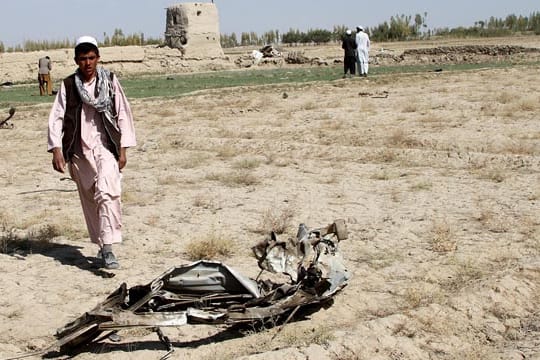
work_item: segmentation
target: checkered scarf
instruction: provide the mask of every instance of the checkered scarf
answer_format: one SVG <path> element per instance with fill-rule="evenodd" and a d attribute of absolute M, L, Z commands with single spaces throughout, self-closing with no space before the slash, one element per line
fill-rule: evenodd
<path fill-rule="evenodd" d="M 75 80 L 76 87 L 81 98 L 84 103 L 93 107 L 102 115 L 103 119 L 107 121 L 115 127 L 118 128 L 113 114 L 114 94 L 110 72 L 106 69 L 100 66 L 96 68 L 97 76 L 97 82 L 96 86 L 97 90 L 97 98 L 92 98 L 85 88 L 79 68 L 76 73 Z"/>

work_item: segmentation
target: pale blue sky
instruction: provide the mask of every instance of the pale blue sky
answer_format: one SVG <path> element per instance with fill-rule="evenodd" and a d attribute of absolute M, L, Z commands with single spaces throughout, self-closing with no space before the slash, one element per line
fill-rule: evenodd
<path fill-rule="evenodd" d="M 254 31 L 260 34 L 266 31 L 276 29 L 284 32 L 290 28 L 304 30 L 311 28 L 331 29 L 335 25 L 355 26 L 360 25 L 371 27 L 390 19 L 394 15 L 411 15 L 428 13 L 427 23 L 430 28 L 465 26 L 472 26 L 477 20 L 487 20 L 491 15 L 500 18 L 510 14 L 529 16 L 532 12 L 540 11 L 540 2 L 536 0 L 516 0 L 510 1 L 488 0 L 459 0 L 447 1 L 425 0 L 374 0 L 370 1 L 346 0 L 215 0 L 220 16 L 220 28 L 222 33 Z M 102 40 L 104 32 L 111 35 L 116 27 L 128 34 L 143 32 L 146 37 L 160 38 L 165 30 L 165 8 L 174 4 L 193 1 L 154 0 L 3 0 L 0 3 L 0 40 L 8 47 L 22 44 L 25 40 L 73 40 L 81 34 L 91 34 Z"/>

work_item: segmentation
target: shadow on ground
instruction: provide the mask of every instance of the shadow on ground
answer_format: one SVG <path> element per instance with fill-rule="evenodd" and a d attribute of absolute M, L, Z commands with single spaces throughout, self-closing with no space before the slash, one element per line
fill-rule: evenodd
<path fill-rule="evenodd" d="M 266 331 L 277 326 L 277 331 L 274 336 L 278 334 L 289 323 L 309 320 L 312 314 L 324 308 L 328 308 L 334 303 L 333 299 L 330 299 L 323 303 L 308 305 L 295 313 L 291 312 L 294 316 L 289 319 L 290 314 L 285 314 L 279 318 L 268 320 L 270 321 L 239 324 L 233 325 L 207 337 L 189 341 L 172 341 L 161 333 L 161 336 L 157 327 L 153 329 L 154 331 L 155 340 L 128 341 L 131 337 L 123 341 L 121 334 L 117 331 L 107 331 L 103 333 L 92 342 L 74 347 L 63 348 L 47 353 L 42 357 L 52 359 L 68 356 L 70 358 L 80 354 L 95 354 L 132 353 L 138 351 L 163 351 L 163 357 L 160 359 L 166 359 L 176 349 L 187 348 L 194 349 L 203 346 L 227 341 L 248 336 L 254 333 Z M 189 324 L 188 326 L 197 326 L 197 324 Z"/>
<path fill-rule="evenodd" d="M 88 271 L 97 276 L 104 278 L 113 278 L 115 274 L 101 269 L 101 259 L 94 257 L 86 257 L 81 252 L 82 247 L 64 244 L 53 243 L 46 241 L 24 239 L 22 240 L 16 240 L 8 241 L 4 252 L 19 259 L 24 259 L 35 254 L 39 254 L 53 259 L 67 266 L 73 266 L 81 270 Z"/>

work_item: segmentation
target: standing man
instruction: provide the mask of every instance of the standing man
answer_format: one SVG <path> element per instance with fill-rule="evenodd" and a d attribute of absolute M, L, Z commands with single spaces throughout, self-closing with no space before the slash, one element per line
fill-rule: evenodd
<path fill-rule="evenodd" d="M 52 163 L 54 170 L 64 174 L 67 163 L 71 178 L 76 182 L 84 215 L 91 241 L 99 246 L 98 256 L 103 260 L 103 266 L 108 269 L 119 269 L 119 263 L 112 250 L 113 244 L 122 242 L 121 225 L 121 171 L 127 163 L 127 148 L 136 145 L 133 119 L 129 103 L 116 76 L 99 65 L 100 55 L 96 39 L 90 36 L 81 36 L 76 42 L 74 59 L 78 67 L 76 72 L 63 80 L 49 116 L 48 140 L 48 151 L 52 153 Z"/>
<path fill-rule="evenodd" d="M 356 54 L 357 44 L 354 37 L 352 37 L 352 30 L 348 29 L 344 38 L 342 44 L 342 49 L 344 49 L 344 73 L 343 78 L 347 78 L 347 73 L 349 72 L 351 76 L 355 76 L 355 70 Z"/>
<path fill-rule="evenodd" d="M 49 56 L 45 56 L 38 60 L 38 80 L 39 84 L 40 96 L 47 94 L 48 96 L 52 95 L 52 85 L 50 73 L 52 69 L 52 63 Z"/>
<path fill-rule="evenodd" d="M 368 34 L 364 30 L 363 26 L 357 26 L 356 40 L 357 44 L 357 61 L 359 77 L 360 76 L 368 77 L 367 76 L 369 68 L 369 58 L 370 40 Z"/>

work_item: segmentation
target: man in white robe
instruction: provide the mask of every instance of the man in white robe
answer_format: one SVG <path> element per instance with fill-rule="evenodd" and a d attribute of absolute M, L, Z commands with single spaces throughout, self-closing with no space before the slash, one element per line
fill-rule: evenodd
<path fill-rule="evenodd" d="M 358 26 L 357 29 L 356 39 L 357 47 L 357 63 L 359 77 L 360 76 L 368 77 L 367 76 L 369 69 L 369 58 L 370 40 L 368 34 L 364 30 L 363 26 Z"/>

